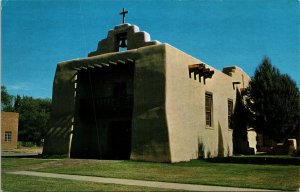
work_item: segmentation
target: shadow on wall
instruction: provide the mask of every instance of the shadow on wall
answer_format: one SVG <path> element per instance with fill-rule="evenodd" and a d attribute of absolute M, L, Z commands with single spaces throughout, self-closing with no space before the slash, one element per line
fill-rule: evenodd
<path fill-rule="evenodd" d="M 65 116 L 52 116 L 50 121 L 49 126 L 50 127 L 47 133 L 45 138 L 45 142 L 43 150 L 43 154 L 52 155 L 66 155 L 68 154 L 69 146 L 69 141 L 68 139 L 71 133 L 72 121 L 73 116 L 72 115 L 69 115 Z M 56 142 L 52 142 L 53 140 L 54 138 Z"/>
<path fill-rule="evenodd" d="M 224 144 L 223 139 L 221 126 L 219 122 L 218 123 L 218 157 L 224 157 Z"/>
<path fill-rule="evenodd" d="M 212 152 L 208 149 L 206 149 L 202 141 L 198 141 L 198 159 L 201 159 L 206 158 L 204 159 L 208 158 L 212 158 L 215 157 Z"/>
<path fill-rule="evenodd" d="M 250 154 L 249 149 L 250 151 L 247 135 L 247 117 L 248 119 L 247 111 L 243 103 L 242 97 L 239 91 L 237 89 L 236 92 L 236 102 L 232 118 L 232 123 L 231 127 L 233 128 L 233 153 L 236 154 Z"/>
<path fill-rule="evenodd" d="M 198 157 L 199 159 L 204 158 L 204 146 L 202 141 L 200 140 L 198 140 Z"/>
<path fill-rule="evenodd" d="M 230 156 L 230 149 L 228 145 L 227 148 L 227 152 L 226 149 L 224 146 L 224 140 L 222 130 L 222 128 L 219 122 L 218 123 L 218 143 L 217 156 L 220 157 Z M 205 150 L 205 145 L 204 147 L 203 141 L 199 140 L 198 143 L 198 157 L 199 159 L 204 158 L 212 158 L 216 157 L 216 153 L 213 153 L 209 150 Z"/>
<path fill-rule="evenodd" d="M 50 129 L 48 130 L 47 135 L 50 135 L 54 137 L 65 138 L 69 137 L 71 129 L 70 131 L 70 129 L 73 123 L 72 124 L 72 120 L 73 116 L 71 115 L 69 115 L 67 116 L 56 117 L 55 120 L 57 121 L 51 121 L 49 124 Z"/>

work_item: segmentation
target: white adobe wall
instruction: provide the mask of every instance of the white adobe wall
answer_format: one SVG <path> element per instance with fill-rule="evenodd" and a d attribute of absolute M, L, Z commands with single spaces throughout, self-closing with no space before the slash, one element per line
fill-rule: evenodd
<path fill-rule="evenodd" d="M 248 129 L 247 134 L 249 145 L 249 147 L 254 149 L 254 154 L 256 154 L 257 150 L 257 138 L 256 140 L 257 136 L 257 132 L 256 134 L 255 130 L 249 130 Z"/>
<path fill-rule="evenodd" d="M 198 137 L 200 129 L 199 121 L 201 116 L 203 116 L 201 108 L 202 108 L 201 103 L 195 101 L 199 100 L 200 84 L 197 80 L 189 79 L 188 64 L 200 63 L 200 61 L 169 45 L 166 45 L 166 109 L 167 123 L 169 134 L 169 139 L 171 158 L 171 162 L 188 161 L 191 159 L 196 159 L 198 156 Z"/>
<path fill-rule="evenodd" d="M 233 151 L 232 138 L 232 130 L 228 128 L 228 99 L 232 99 L 235 105 L 236 90 L 232 87 L 233 78 L 214 68 L 208 65 L 205 66 L 216 72 L 211 79 L 206 79 L 206 85 L 203 81 L 194 80 L 193 75 L 189 79 L 188 65 L 202 63 L 202 62 L 169 45 L 166 45 L 166 110 L 171 156 L 171 162 L 186 161 L 198 158 L 199 152 L 198 148 L 203 148 L 205 158 L 220 156 L 231 156 Z M 205 92 L 209 92 L 213 94 L 213 127 L 206 127 L 205 116 Z M 233 81 L 239 80 L 239 75 L 235 75 Z M 238 67 L 235 71 L 239 71 Z"/>

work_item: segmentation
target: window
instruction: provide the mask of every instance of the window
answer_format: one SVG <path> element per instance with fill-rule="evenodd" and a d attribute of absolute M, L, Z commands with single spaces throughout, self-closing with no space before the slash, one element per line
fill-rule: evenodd
<path fill-rule="evenodd" d="M 5 134 L 5 142 L 10 143 L 11 143 L 11 138 L 12 132 L 10 131 L 6 131 Z"/>
<path fill-rule="evenodd" d="M 232 122 L 233 108 L 233 101 L 230 99 L 228 99 L 228 128 L 231 129 L 232 129 Z"/>
<path fill-rule="evenodd" d="M 211 93 L 206 93 L 205 96 L 205 104 L 206 120 L 206 126 L 211 127 L 212 127 L 212 119 L 213 115 L 212 117 L 213 113 L 212 115 L 213 111 L 212 112 L 213 108 L 213 98 Z"/>

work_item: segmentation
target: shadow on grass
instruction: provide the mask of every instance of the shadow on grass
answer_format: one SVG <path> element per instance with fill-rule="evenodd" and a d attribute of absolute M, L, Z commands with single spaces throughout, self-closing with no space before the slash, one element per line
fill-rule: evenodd
<path fill-rule="evenodd" d="M 209 158 L 205 159 L 203 158 L 192 160 L 187 162 L 169 163 L 164 163 L 162 164 L 167 164 L 183 166 L 191 167 L 205 164 L 214 163 L 225 163 L 246 164 L 265 164 L 292 165 L 300 165 L 300 157 L 288 156 L 265 155 L 242 155 L 240 156 L 223 157 Z M 47 159 L 68 159 L 70 158 L 66 155 L 47 155 L 40 154 L 36 155 L 26 155 L 6 156 L 2 156 L 2 158 L 26 158 Z M 124 160 L 123 159 L 123 163 L 131 164 L 132 163 L 142 162 L 144 161 Z M 156 164 L 160 164 L 162 163 L 152 162 L 145 162 L 144 163 Z"/>
<path fill-rule="evenodd" d="M 2 155 L 1 158 L 28 158 L 45 159 L 66 159 L 69 157 L 66 155 L 51 155 L 35 154 L 11 154 L 7 155 Z"/>
<path fill-rule="evenodd" d="M 204 161 L 216 163 L 230 163 L 249 164 L 270 164 L 289 165 L 300 165 L 300 157 L 282 156 L 252 156 L 248 155 L 250 156 L 241 156 L 223 157 L 207 159 L 204 159 Z"/>

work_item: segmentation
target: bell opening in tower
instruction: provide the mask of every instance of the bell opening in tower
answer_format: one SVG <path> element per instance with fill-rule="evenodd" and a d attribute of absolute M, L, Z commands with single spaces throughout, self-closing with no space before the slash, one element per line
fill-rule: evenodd
<path fill-rule="evenodd" d="M 119 52 L 126 51 L 128 48 L 128 44 L 127 33 L 120 33 L 119 35 L 118 33 L 116 40 L 117 38 L 117 44 L 118 50 Z"/>

